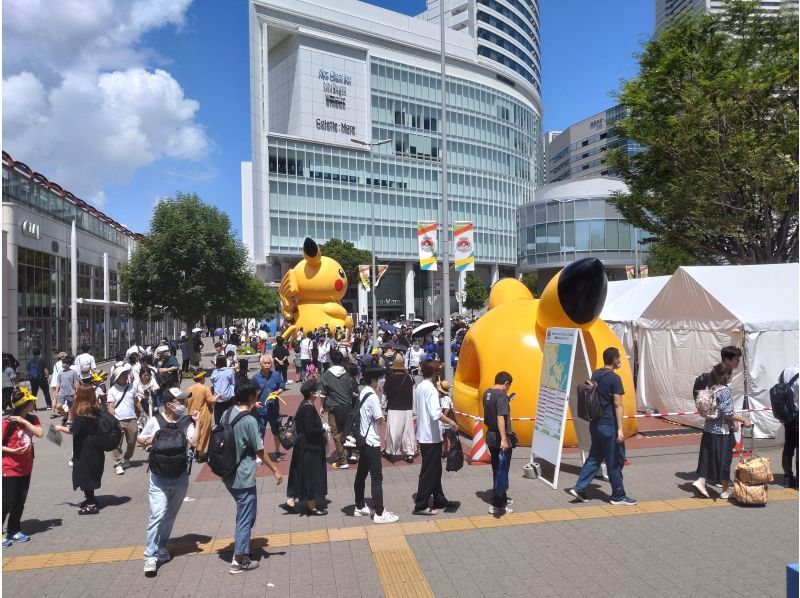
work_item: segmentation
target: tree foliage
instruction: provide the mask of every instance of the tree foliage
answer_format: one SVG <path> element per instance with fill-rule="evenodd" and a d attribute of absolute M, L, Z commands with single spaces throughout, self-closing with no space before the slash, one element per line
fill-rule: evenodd
<path fill-rule="evenodd" d="M 680 266 L 687 266 L 696 265 L 700 263 L 694 255 L 679 247 L 674 246 L 662 241 L 657 241 L 650 244 L 647 262 L 650 276 L 672 275 Z"/>
<path fill-rule="evenodd" d="M 489 291 L 483 284 L 474 272 L 468 272 L 466 276 L 465 285 L 464 289 L 466 294 L 464 305 L 466 308 L 471 310 L 482 309 L 485 305 L 489 295 Z"/>
<path fill-rule="evenodd" d="M 530 272 L 521 275 L 520 281 L 526 286 L 535 299 L 539 297 L 538 288 L 538 274 L 535 272 Z"/>
<path fill-rule="evenodd" d="M 627 184 L 629 192 L 614 199 L 626 220 L 652 234 L 650 238 L 686 253 L 705 263 L 753 264 L 798 261 L 798 32 L 796 18 L 785 15 L 773 18 L 761 17 L 756 3 L 734 0 L 721 15 L 695 15 L 678 19 L 644 46 L 638 77 L 624 83 L 618 98 L 630 113 L 615 125 L 619 134 L 642 145 L 646 150 L 631 157 L 616 149 L 608 160 Z"/>
<path fill-rule="evenodd" d="M 337 261 L 342 267 L 348 279 L 348 286 L 352 286 L 358 283 L 358 265 L 371 265 L 372 253 L 369 251 L 356 248 L 352 242 L 332 238 L 325 243 L 320 245 L 321 254 Z"/>
<path fill-rule="evenodd" d="M 245 290 L 240 297 L 239 303 L 235 307 L 232 315 L 243 318 L 254 318 L 259 319 L 273 316 L 280 309 L 280 301 L 277 293 L 274 289 L 269 287 L 255 275 L 251 274 L 247 278 Z"/>
<path fill-rule="evenodd" d="M 137 317 L 166 311 L 191 326 L 198 322 L 204 315 L 231 315 L 248 289 L 248 282 L 252 277 L 245 247 L 234 236 L 228 216 L 215 207 L 204 203 L 196 194 L 177 193 L 174 197 L 162 200 L 156 207 L 150 223 L 150 230 L 133 254 L 130 262 L 121 266 L 122 291 L 128 298 Z"/>

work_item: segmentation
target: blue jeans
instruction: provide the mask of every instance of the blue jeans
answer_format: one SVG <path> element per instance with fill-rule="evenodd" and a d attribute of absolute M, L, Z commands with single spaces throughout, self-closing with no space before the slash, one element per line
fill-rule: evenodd
<path fill-rule="evenodd" d="M 189 474 L 184 474 L 175 478 L 171 478 L 157 475 L 151 472 L 149 492 L 150 516 L 146 536 L 146 542 L 145 557 L 154 557 L 160 548 L 165 548 L 173 527 L 175 519 L 181 506 L 189 485 Z"/>
<path fill-rule="evenodd" d="M 236 500 L 236 519 L 234 551 L 235 555 L 245 555 L 249 553 L 250 536 L 256 520 L 257 506 L 257 499 L 256 486 L 248 488 L 238 489 L 232 487 L 231 482 L 225 482 L 226 487 L 230 493 Z"/>
<path fill-rule="evenodd" d="M 602 462 L 606 461 L 608 475 L 612 490 L 611 500 L 620 500 L 626 496 L 623 484 L 622 470 L 625 459 L 625 450 L 624 443 L 617 443 L 617 431 L 614 426 L 603 424 L 590 424 L 591 446 L 588 457 L 582 468 L 577 482 L 573 489 L 579 492 L 584 492 L 589 483 L 593 480 Z"/>

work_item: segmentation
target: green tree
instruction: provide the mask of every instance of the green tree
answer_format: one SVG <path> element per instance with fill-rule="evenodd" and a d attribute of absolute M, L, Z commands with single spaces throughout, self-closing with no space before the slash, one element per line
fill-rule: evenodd
<path fill-rule="evenodd" d="M 482 309 L 485 305 L 489 295 L 489 291 L 483 284 L 474 272 L 468 272 L 466 277 L 464 291 L 465 289 L 466 296 L 464 304 L 465 308 L 469 309 L 473 311 L 477 309 Z"/>
<path fill-rule="evenodd" d="M 618 194 L 614 201 L 626 220 L 652 234 L 646 241 L 658 241 L 690 255 L 702 263 L 756 264 L 798 261 L 798 31 L 796 17 L 786 14 L 773 18 L 762 18 L 755 2 L 732 1 L 722 15 L 697 15 L 680 18 L 644 45 L 638 77 L 623 83 L 618 99 L 630 112 L 615 125 L 619 134 L 642 145 L 646 150 L 631 157 L 616 149 L 608 160 L 628 186 L 628 193 Z"/>
<path fill-rule="evenodd" d="M 534 272 L 530 272 L 522 275 L 520 280 L 528 289 L 532 294 L 534 298 L 539 298 L 538 287 L 538 274 Z"/>
<path fill-rule="evenodd" d="M 672 275 L 680 266 L 685 266 L 696 265 L 700 263 L 694 255 L 679 247 L 674 246 L 662 241 L 657 241 L 650 244 L 647 262 L 650 276 Z"/>
<path fill-rule="evenodd" d="M 133 254 L 129 263 L 120 265 L 122 291 L 132 304 L 133 312 L 140 316 L 149 317 L 168 312 L 191 328 L 205 315 L 231 314 L 247 290 L 247 285 L 252 276 L 245 246 L 234 236 L 228 216 L 215 207 L 204 203 L 196 194 L 178 193 L 173 197 L 162 200 L 156 207 L 150 223 L 150 230 Z"/>
<path fill-rule="evenodd" d="M 280 309 L 280 301 L 277 292 L 268 286 L 253 274 L 249 274 L 244 292 L 240 296 L 238 305 L 235 307 L 232 315 L 243 318 L 254 318 L 259 319 L 267 317 L 271 317 Z"/>
<path fill-rule="evenodd" d="M 348 279 L 348 286 L 351 287 L 358 283 L 358 265 L 371 265 L 372 253 L 369 251 L 356 248 L 352 242 L 332 238 L 325 243 L 320 245 L 320 250 L 321 254 L 337 261 L 342 267 Z"/>

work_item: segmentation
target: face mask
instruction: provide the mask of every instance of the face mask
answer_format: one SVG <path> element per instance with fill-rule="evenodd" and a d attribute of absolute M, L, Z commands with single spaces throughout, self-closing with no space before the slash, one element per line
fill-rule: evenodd
<path fill-rule="evenodd" d="M 172 410 L 175 416 L 178 417 L 182 417 L 186 412 L 186 406 L 182 404 L 173 404 Z"/>

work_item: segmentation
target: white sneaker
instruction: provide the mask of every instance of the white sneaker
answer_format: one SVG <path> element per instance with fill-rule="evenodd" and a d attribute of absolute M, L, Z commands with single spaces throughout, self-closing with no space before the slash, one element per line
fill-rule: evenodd
<path fill-rule="evenodd" d="M 263 461 L 259 458 L 261 457 L 256 457 L 256 464 L 258 465 L 262 465 L 263 463 Z"/>
<path fill-rule="evenodd" d="M 513 513 L 513 509 L 507 505 L 505 508 L 499 508 L 492 505 L 488 508 L 488 513 L 492 515 L 500 515 Z"/>
<path fill-rule="evenodd" d="M 123 475 L 125 472 L 122 466 L 123 465 L 116 465 L 114 468 L 115 473 L 118 475 Z"/>
<path fill-rule="evenodd" d="M 723 500 L 725 500 L 729 499 L 731 494 L 730 491 L 725 491 L 721 493 L 720 492 L 719 498 Z"/>
<path fill-rule="evenodd" d="M 709 494 L 707 490 L 706 485 L 698 480 L 696 480 L 696 481 L 692 483 L 692 486 L 697 489 L 698 492 L 707 498 L 709 497 Z"/>
<path fill-rule="evenodd" d="M 159 562 L 164 563 L 169 562 L 172 558 L 172 556 L 166 548 L 160 548 L 157 553 L 156 557 Z"/>
<path fill-rule="evenodd" d="M 364 516 L 368 517 L 372 515 L 370 508 L 366 505 L 364 507 L 360 509 L 356 507 L 354 509 L 354 516 L 356 517 L 360 517 Z"/>
<path fill-rule="evenodd" d="M 158 559 L 155 557 L 146 557 L 144 563 L 144 572 L 146 576 L 151 577 L 156 575 L 157 571 L 158 563 Z"/>
<path fill-rule="evenodd" d="M 68 461 L 68 467 L 72 468 L 73 466 L 73 459 L 71 456 L 70 459 Z"/>
<path fill-rule="evenodd" d="M 386 510 L 380 515 L 375 515 L 373 519 L 373 523 L 377 524 L 394 523 L 399 520 L 399 516 L 391 512 Z"/>
<path fill-rule="evenodd" d="M 355 438 L 351 436 L 347 436 L 342 446 L 346 448 L 356 448 L 356 442 Z"/>
<path fill-rule="evenodd" d="M 231 564 L 229 571 L 230 574 L 236 574 L 249 571 L 255 569 L 259 567 L 259 562 L 252 560 L 248 557 L 243 557 L 242 563 L 237 563 L 234 558 Z"/>

